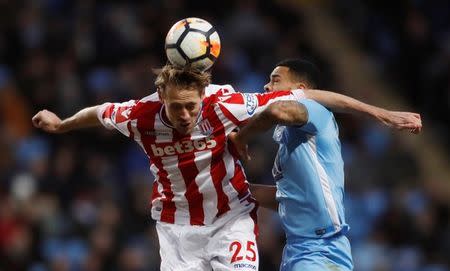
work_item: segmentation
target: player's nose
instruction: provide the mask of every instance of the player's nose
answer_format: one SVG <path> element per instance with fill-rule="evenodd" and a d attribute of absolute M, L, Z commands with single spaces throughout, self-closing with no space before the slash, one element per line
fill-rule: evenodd
<path fill-rule="evenodd" d="M 271 92 L 271 88 L 269 83 L 265 85 L 264 88 L 265 92 Z"/>
<path fill-rule="evenodd" d="M 184 121 L 185 121 L 189 120 L 190 116 L 189 111 L 187 109 L 183 109 L 183 111 L 182 109 L 179 115 L 179 118 Z"/>

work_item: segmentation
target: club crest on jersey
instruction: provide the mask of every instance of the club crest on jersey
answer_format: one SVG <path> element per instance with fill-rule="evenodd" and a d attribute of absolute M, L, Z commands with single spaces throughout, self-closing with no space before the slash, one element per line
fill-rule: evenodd
<path fill-rule="evenodd" d="M 280 158 L 279 151 L 276 156 L 272 170 L 272 174 L 275 181 L 279 181 L 280 180 L 283 178 L 283 171 L 282 171 Z"/>
<path fill-rule="evenodd" d="M 274 141 L 279 142 L 281 141 L 283 134 L 283 133 L 286 128 L 286 126 L 278 125 L 277 125 L 274 131 L 273 136 Z"/>
<path fill-rule="evenodd" d="M 258 105 L 258 100 L 255 94 L 250 94 L 244 93 L 244 98 L 247 111 L 249 115 L 252 115 L 256 109 Z"/>
<path fill-rule="evenodd" d="M 200 130 L 203 135 L 207 136 L 211 135 L 214 129 L 213 128 L 207 119 L 200 122 L 199 125 Z"/>

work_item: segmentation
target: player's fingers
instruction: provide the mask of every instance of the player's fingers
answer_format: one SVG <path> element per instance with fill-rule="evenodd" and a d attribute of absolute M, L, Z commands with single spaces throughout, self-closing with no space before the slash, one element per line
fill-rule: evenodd
<path fill-rule="evenodd" d="M 418 127 L 419 125 L 417 123 L 413 122 L 409 123 L 408 123 L 403 126 L 408 129 L 413 129 Z"/>
<path fill-rule="evenodd" d="M 422 128 L 421 126 L 417 126 L 417 127 L 410 129 L 409 131 L 414 134 L 419 134 L 421 132 Z"/>
<path fill-rule="evenodd" d="M 409 132 L 413 133 L 413 131 L 414 131 L 421 128 L 421 125 L 417 125 L 416 123 L 409 123 L 411 124 L 406 124 L 401 126 L 400 125 L 398 129 L 402 131 L 404 130 L 408 130 Z"/>
<path fill-rule="evenodd" d="M 421 120 L 416 120 L 412 125 L 416 128 L 421 128 L 422 127 L 422 123 Z"/>
<path fill-rule="evenodd" d="M 415 128 L 417 125 L 413 124 L 415 123 L 409 122 L 405 122 L 403 123 L 398 123 L 396 126 L 397 129 L 402 130 L 409 129 L 407 130 Z"/>
<path fill-rule="evenodd" d="M 33 125 L 37 128 L 39 128 L 40 122 L 41 122 L 39 116 L 38 117 L 37 115 L 33 117 L 32 120 Z"/>
<path fill-rule="evenodd" d="M 423 125 L 421 124 L 421 120 L 417 118 L 414 116 L 410 116 L 409 118 L 405 119 L 403 125 L 409 127 L 415 127 Z"/>
<path fill-rule="evenodd" d="M 43 115 L 45 110 L 42 110 L 40 111 L 34 115 L 32 119 L 33 123 L 35 123 L 39 125 L 40 122 L 41 124 L 43 117 Z"/>

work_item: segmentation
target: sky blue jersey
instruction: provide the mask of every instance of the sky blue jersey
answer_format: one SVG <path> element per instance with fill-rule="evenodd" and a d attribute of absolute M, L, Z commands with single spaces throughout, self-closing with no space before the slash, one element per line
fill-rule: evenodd
<path fill-rule="evenodd" d="M 329 237 L 339 232 L 346 233 L 349 228 L 345 221 L 343 201 L 344 193 L 344 174 L 340 143 L 338 135 L 338 127 L 332 113 L 324 107 L 312 100 L 302 98 L 301 102 L 308 110 L 308 122 L 302 126 L 276 126 L 273 137 L 275 141 L 279 144 L 279 148 L 273 169 L 273 173 L 277 187 L 277 199 L 279 203 L 279 214 L 288 239 L 303 238 L 318 238 Z"/>

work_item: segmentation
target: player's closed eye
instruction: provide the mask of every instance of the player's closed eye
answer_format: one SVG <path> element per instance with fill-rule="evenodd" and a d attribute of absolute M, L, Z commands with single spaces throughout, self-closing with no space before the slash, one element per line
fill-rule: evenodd
<path fill-rule="evenodd" d="M 183 106 L 180 104 L 170 104 L 169 106 L 171 110 L 175 111 L 179 111 L 183 109 Z"/>
<path fill-rule="evenodd" d="M 196 104 L 188 104 L 187 103 L 186 108 L 188 111 L 192 111 L 196 108 Z"/>

